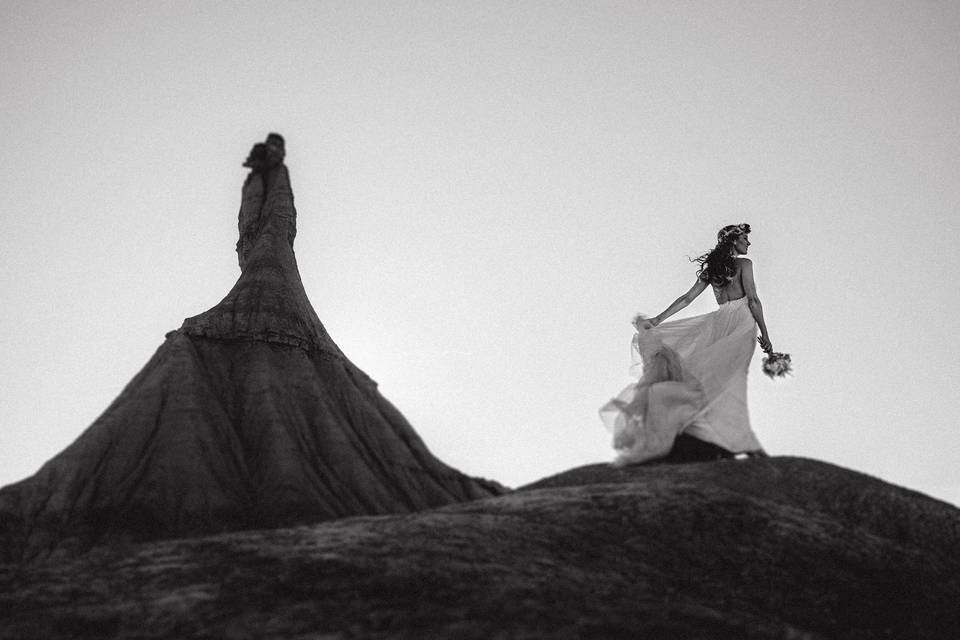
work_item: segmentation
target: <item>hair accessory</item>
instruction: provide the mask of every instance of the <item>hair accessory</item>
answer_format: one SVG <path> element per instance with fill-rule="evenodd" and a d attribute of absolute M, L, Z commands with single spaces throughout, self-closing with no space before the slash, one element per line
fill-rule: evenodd
<path fill-rule="evenodd" d="M 718 233 L 718 243 L 728 239 L 733 236 L 739 236 L 750 233 L 750 224 L 745 223 L 734 225 L 728 225 L 722 228 Z"/>

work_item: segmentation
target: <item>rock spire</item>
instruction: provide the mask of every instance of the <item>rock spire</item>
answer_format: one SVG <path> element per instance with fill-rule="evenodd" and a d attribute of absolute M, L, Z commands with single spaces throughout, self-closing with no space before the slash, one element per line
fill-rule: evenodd
<path fill-rule="evenodd" d="M 251 169 L 243 185 L 237 251 L 242 274 L 224 300 L 205 313 L 186 319 L 180 329 L 170 332 L 155 354 L 100 417 L 78 439 L 29 478 L 0 490 L 0 561 L 22 561 L 58 550 L 81 551 L 100 543 L 183 537 L 212 532 L 294 525 L 362 514 L 403 513 L 502 493 L 500 484 L 468 477 L 436 459 L 401 414 L 379 393 L 376 383 L 348 360 L 327 333 L 304 292 L 293 249 L 297 218 L 281 137 L 272 133 L 264 144 L 255 146 L 245 165 Z"/>

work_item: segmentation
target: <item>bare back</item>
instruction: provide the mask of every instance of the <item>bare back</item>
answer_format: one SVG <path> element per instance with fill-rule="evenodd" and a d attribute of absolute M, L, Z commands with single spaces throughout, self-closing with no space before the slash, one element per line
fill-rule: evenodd
<path fill-rule="evenodd" d="M 722 286 L 712 285 L 713 290 L 717 303 L 721 304 L 742 298 L 746 295 L 742 280 L 743 262 L 744 258 L 736 258 L 736 270 L 734 274 L 726 284 Z"/>

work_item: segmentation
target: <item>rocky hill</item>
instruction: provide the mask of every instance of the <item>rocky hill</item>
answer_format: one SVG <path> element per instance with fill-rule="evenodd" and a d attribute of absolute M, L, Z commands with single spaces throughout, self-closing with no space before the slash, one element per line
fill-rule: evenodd
<path fill-rule="evenodd" d="M 255 145 L 245 165 L 251 169 L 242 186 L 236 248 L 241 276 L 222 301 L 169 333 L 154 355 L 99 418 L 68 447 L 45 464 L 34 476 L 0 489 L 0 563 L 30 560 L 65 551 L 83 551 L 98 544 L 185 537 L 239 530 L 290 526 L 350 516 L 409 512 L 502 493 L 500 485 L 464 475 L 435 458 L 403 415 L 380 393 L 375 382 L 351 362 L 330 337 L 308 299 L 301 280 L 293 248 L 298 221 L 282 137 L 271 133 L 264 144 Z"/>
<path fill-rule="evenodd" d="M 893 639 L 958 637 L 960 619 L 960 509 L 871 477 L 814 460 L 783 457 L 678 465 L 658 464 L 621 468 L 593 464 L 549 478 L 506 495 L 409 514 L 350 518 L 311 526 L 234 533 L 95 550 L 77 559 L 0 567 L 0 638 L 478 638 Z"/>

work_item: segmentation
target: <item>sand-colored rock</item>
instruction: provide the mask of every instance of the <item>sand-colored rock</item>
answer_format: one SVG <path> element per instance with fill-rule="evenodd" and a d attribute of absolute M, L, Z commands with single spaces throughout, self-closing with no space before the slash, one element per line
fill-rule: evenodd
<path fill-rule="evenodd" d="M 376 638 L 679 638 L 695 640 L 953 639 L 960 622 L 960 509 L 867 476 L 824 463 L 795 457 L 614 468 L 602 464 L 577 469 L 507 495 L 408 515 L 353 518 L 306 527 L 236 533 L 191 540 L 165 541 L 125 549 L 101 550 L 69 562 L 0 567 L 0 638 Z"/>
<path fill-rule="evenodd" d="M 376 383 L 350 362 L 328 335 L 304 292 L 293 249 L 297 218 L 288 171 L 281 157 L 256 165 L 244 184 L 238 250 L 242 271 L 236 285 L 219 304 L 167 335 L 166 341 L 105 412 L 77 440 L 28 479 L 0 490 L 0 562 L 14 562 L 55 553 L 82 551 L 95 544 L 189 536 L 213 532 L 292 525 L 361 514 L 399 513 L 500 494 L 500 485 L 468 477 L 436 460 L 401 414 L 378 392 Z"/>

